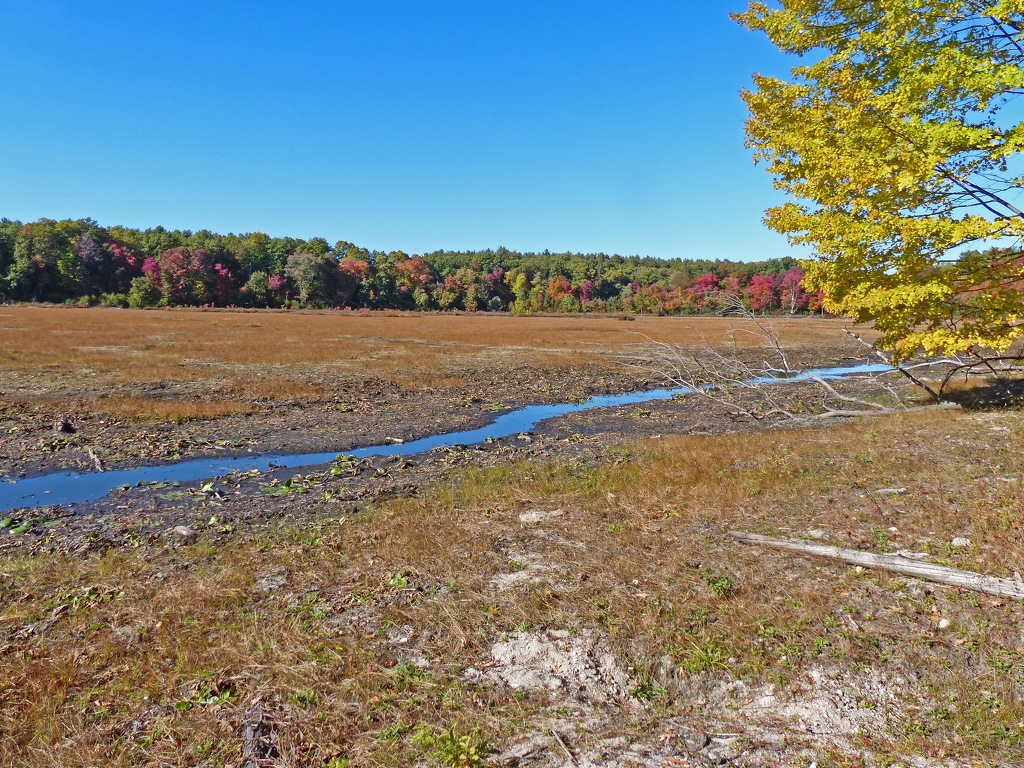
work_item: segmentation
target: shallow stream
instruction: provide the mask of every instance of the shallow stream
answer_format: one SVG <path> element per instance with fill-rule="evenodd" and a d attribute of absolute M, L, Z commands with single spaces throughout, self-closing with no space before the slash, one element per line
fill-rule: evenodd
<path fill-rule="evenodd" d="M 100 472 L 79 472 L 63 471 L 22 479 L 0 482 L 0 512 L 16 509 L 56 505 L 78 504 L 99 499 L 117 488 L 155 482 L 193 482 L 234 473 L 325 465 L 339 456 L 336 452 L 277 455 L 247 455 L 234 458 L 210 457 L 174 463 Z M 377 445 L 349 450 L 343 453 L 360 458 L 375 456 L 410 456 L 446 446 L 471 445 L 532 431 L 540 422 L 570 413 L 669 399 L 676 395 L 694 392 L 688 388 L 647 390 L 613 395 L 596 396 L 583 402 L 546 405 L 531 405 L 500 415 L 490 424 L 474 429 L 430 436 L 405 443 Z M 799 375 L 783 378 L 765 377 L 754 382 L 766 385 L 777 385 L 806 379 L 812 376 L 824 379 L 836 378 L 851 374 L 884 372 L 890 368 L 882 364 L 862 364 L 852 366 L 815 369 Z"/>

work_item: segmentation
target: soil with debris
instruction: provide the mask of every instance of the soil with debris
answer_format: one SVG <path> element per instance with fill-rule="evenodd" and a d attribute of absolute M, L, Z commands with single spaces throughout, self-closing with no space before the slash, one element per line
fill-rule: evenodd
<path fill-rule="evenodd" d="M 758 421 L 736 415 L 729 407 L 694 394 L 645 403 L 576 412 L 539 423 L 535 431 L 473 445 L 445 446 L 417 456 L 350 459 L 345 451 L 390 442 L 407 442 L 430 435 L 476 428 L 521 405 L 579 401 L 598 394 L 615 394 L 651 388 L 654 381 L 595 369 L 552 380 L 525 373 L 522 380 L 503 380 L 500 389 L 509 402 L 456 391 L 430 391 L 399 395 L 381 387 L 358 395 L 338 395 L 338 403 L 276 405 L 269 414 L 168 425 L 105 424 L 70 413 L 60 418 L 70 426 L 65 434 L 45 425 L 45 414 L 22 408 L 1 446 L 7 453 L 10 480 L 57 470 L 95 471 L 97 462 L 104 471 L 212 456 L 338 452 L 339 460 L 328 466 L 243 472 L 191 483 L 154 482 L 122 487 L 97 501 L 8 512 L 14 528 L 25 522 L 35 534 L 16 543 L 30 547 L 40 544 L 63 551 L 82 551 L 176 532 L 185 537 L 215 518 L 226 533 L 240 526 L 258 526 L 285 517 L 295 518 L 295 501 L 314 497 L 326 499 L 328 513 L 355 511 L 369 502 L 399 496 L 411 496 L 458 468 L 506 465 L 519 460 L 563 459 L 594 465 L 631 440 L 679 434 L 726 434 L 794 423 L 791 419 Z M 788 384 L 774 388 L 773 397 L 792 404 L 794 412 L 805 410 L 808 393 L 816 394 L 812 385 Z M 873 381 L 855 378 L 836 386 L 853 394 L 875 390 Z M 530 578 L 533 569 L 508 576 L 510 584 Z M 850 364 L 850 357 L 833 364 Z M 822 365 L 820 355 L 810 364 Z"/>
<path fill-rule="evenodd" d="M 22 478 L 59 470 L 93 471 L 98 464 L 108 470 L 210 456 L 339 452 L 395 440 L 408 441 L 426 436 L 474 428 L 490 422 L 496 415 L 525 405 L 576 402 L 598 395 L 626 393 L 665 386 L 667 381 L 659 374 L 628 369 L 607 360 L 556 368 L 517 363 L 513 358 L 475 370 L 456 370 L 463 383 L 446 386 L 400 387 L 388 379 L 369 376 L 338 376 L 313 369 L 301 372 L 301 385 L 331 394 L 313 399 L 238 399 L 255 411 L 214 418 L 173 422 L 154 420 L 116 420 L 95 415 L 89 404 L 138 395 L 168 402 L 205 401 L 216 395 L 217 385 L 205 381 L 159 382 L 143 387 L 118 385 L 98 392 L 90 381 L 71 372 L 19 373 L 0 371 L 0 478 Z M 864 362 L 864 356 L 855 345 L 838 344 L 797 347 L 792 351 L 793 362 L 806 368 Z M 608 430 L 623 436 L 646 434 L 644 426 L 626 421 L 616 424 Z M 702 409 L 700 419 L 716 419 Z"/>
<path fill-rule="evenodd" d="M 459 476 L 459 471 L 555 460 L 586 468 L 632 462 L 632 441 L 698 434 L 755 433 L 776 422 L 735 419 L 726 407 L 698 395 L 576 414 L 544 423 L 535 431 L 475 446 L 455 446 L 408 458 L 348 459 L 343 453 L 356 447 L 478 426 L 503 410 L 532 402 L 562 402 L 649 387 L 659 382 L 593 367 L 570 371 L 554 381 L 545 372 L 510 368 L 461 388 L 396 392 L 384 382 L 361 381 L 339 386 L 330 401 L 269 404 L 262 413 L 174 425 L 111 424 L 71 409 L 57 419 L 24 400 L 2 406 L 0 460 L 11 478 L 66 468 L 124 467 L 224 453 L 339 452 L 339 459 L 328 466 L 238 474 L 185 485 L 158 483 L 125 488 L 89 504 L 12 512 L 7 528 L 25 528 L 3 543 L 2 558 L 38 553 L 80 558 L 151 548 L 170 564 L 153 578 L 169 581 L 186 568 L 175 553 L 254 540 L 286 523 L 298 532 L 355 518 L 381 500 L 418 497 Z M 631 665 L 613 621 L 603 622 L 602 607 L 590 623 L 524 623 L 496 633 L 490 625 L 462 641 L 460 663 L 446 666 L 454 690 L 531 706 L 529 723 L 479 754 L 429 733 L 417 764 L 571 767 L 630 766 L 904 765 L 937 767 L 973 764 L 950 747 L 889 762 L 875 737 L 942 707 L 914 669 L 881 671 L 868 663 L 833 665 L 825 658 L 776 683 L 725 675 L 730 660 L 715 657 L 712 649 L 690 648 L 656 658 L 643 670 Z M 449 639 L 415 621 L 415 611 L 458 597 L 451 582 L 416 583 L 415 572 L 393 571 L 369 554 L 377 541 L 374 533 L 362 539 L 366 547 L 327 588 L 286 563 L 253 563 L 248 609 L 255 615 L 276 600 L 342 647 L 358 636 L 401 674 L 405 693 L 440 677 Z M 576 511 L 522 502 L 481 512 L 479 540 L 462 542 L 464 557 L 481 570 L 473 608 L 485 618 L 520 603 L 542 602 L 556 616 L 560 602 L 585 592 L 588 605 L 599 606 L 598 576 L 576 570 L 573 553 L 598 547 L 583 532 L 594 524 Z M 288 747 L 288 714 L 315 698 L 302 692 L 295 701 L 258 697 L 228 719 L 244 765 L 349 765 L 347 756 L 325 757 L 312 746 Z M 881 613 L 863 591 L 849 590 L 850 611 L 828 627 L 838 634 L 858 632 Z M 58 607 L 49 618 L 0 632 L 0 652 L 20 652 L 63 616 Z M 636 602 L 638 612 L 670 610 L 637 580 L 608 586 Z M 185 692 L 183 702 L 229 700 L 228 691 L 202 682 Z M 900 585 L 910 600 L 938 604 L 927 585 L 911 580 Z M 787 385 L 784 396 L 795 410 L 806 409 L 810 385 Z M 856 381 L 836 386 L 858 397 L 874 394 L 870 386 Z M 786 567 L 796 583 L 815 567 L 800 562 Z M 898 498 L 905 488 L 872 489 L 880 497 Z M 605 538 L 608 558 L 622 555 L 612 536 Z M 703 537 L 717 525 L 711 520 L 688 532 Z M 380 763 L 365 750 L 351 765 Z M 612 534 L 630 522 L 598 521 Z M 969 539 L 953 540 L 951 548 L 970 548 Z M 394 738 L 410 740 L 407 730 L 396 729 Z M 662 529 L 653 522 L 647 533 L 656 538 Z M 789 532 L 814 539 L 820 531 Z M 1021 637 L 1006 642 L 1021 651 Z M 949 643 L 935 635 L 922 642 Z M 378 739 L 393 738 L 383 726 Z"/>

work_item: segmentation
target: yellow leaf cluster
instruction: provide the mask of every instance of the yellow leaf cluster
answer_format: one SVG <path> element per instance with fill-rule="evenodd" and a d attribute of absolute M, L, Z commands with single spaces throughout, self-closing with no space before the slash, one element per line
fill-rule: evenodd
<path fill-rule="evenodd" d="M 751 114 L 747 124 L 748 145 L 793 201 L 766 211 L 766 225 L 815 250 L 816 259 L 806 265 L 809 286 L 824 291 L 827 308 L 873 323 L 883 332 L 882 342 L 902 358 L 918 352 L 959 352 L 975 348 L 1005 350 L 1024 333 L 1024 250 L 1024 213 L 1015 206 L 1022 185 L 1020 157 L 1024 128 L 1006 105 L 1024 90 L 1024 9 L 1022 0 L 861 0 L 783 0 L 773 4 L 754 2 L 737 19 L 751 29 L 763 31 L 777 47 L 802 58 L 787 80 L 755 75 L 753 89 L 743 94 Z M 979 254 L 979 246 L 1001 246 Z"/>

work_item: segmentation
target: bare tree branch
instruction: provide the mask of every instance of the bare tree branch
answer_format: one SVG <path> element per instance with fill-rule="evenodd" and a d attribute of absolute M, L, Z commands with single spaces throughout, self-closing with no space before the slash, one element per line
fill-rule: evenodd
<path fill-rule="evenodd" d="M 940 393 L 935 391 L 925 382 L 911 373 L 909 369 L 893 362 L 891 357 L 886 355 L 860 336 L 849 329 L 843 329 L 843 332 L 865 347 L 869 349 L 873 355 L 894 368 L 916 385 L 924 390 L 938 402 L 942 401 Z"/>
<path fill-rule="evenodd" d="M 722 314 L 741 318 L 754 327 L 735 327 L 728 333 L 734 342 L 732 353 L 724 354 L 717 346 L 707 343 L 696 349 L 675 345 L 640 334 L 649 342 L 642 352 L 627 361 L 627 365 L 660 375 L 671 387 L 694 393 L 726 412 L 730 417 L 756 421 L 814 419 L 888 413 L 906 406 L 890 385 L 876 380 L 880 390 L 891 396 L 891 405 L 854 396 L 827 382 L 823 377 L 809 374 L 793 365 L 770 320 L 752 313 L 737 296 L 721 296 Z M 814 386 L 819 412 L 809 413 L 801 406 L 813 399 L 807 398 L 795 404 L 782 387 L 768 385 L 783 381 L 801 381 Z M 755 337 L 755 345 L 741 345 L 735 342 L 741 334 Z M 745 356 L 740 350 L 750 350 Z"/>

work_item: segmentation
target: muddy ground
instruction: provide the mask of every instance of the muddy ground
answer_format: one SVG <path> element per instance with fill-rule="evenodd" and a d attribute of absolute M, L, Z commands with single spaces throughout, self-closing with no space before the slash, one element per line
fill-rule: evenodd
<path fill-rule="evenodd" d="M 241 410 L 252 411 L 218 418 L 166 420 L 145 417 L 115 419 L 99 415 L 97 405 L 127 397 L 142 397 L 161 402 L 205 402 L 218 396 L 218 380 L 165 380 L 147 384 L 115 385 L 92 381 L 75 371 L 16 372 L 0 370 L 0 477 L 25 477 L 61 469 L 94 470 L 97 458 L 105 469 L 117 469 L 205 456 L 239 453 L 275 454 L 341 451 L 387 442 L 388 438 L 406 440 L 488 424 L 499 413 L 530 404 L 577 402 L 596 395 L 629 392 L 671 384 L 658 371 L 634 369 L 613 359 L 557 367 L 518 362 L 511 352 L 476 368 L 448 368 L 446 377 L 459 383 L 436 386 L 417 386 L 383 377 L 343 375 L 314 367 L 291 374 L 302 387 L 324 392 L 324 396 L 263 399 L 243 391 L 233 395 Z M 807 368 L 865 362 L 864 352 L 851 343 L 794 347 L 793 363 Z M 635 432 L 626 422 L 625 437 Z"/>
<path fill-rule="evenodd" d="M 303 384 L 330 388 L 331 396 L 314 400 L 273 400 L 251 403 L 255 411 L 211 419 L 175 422 L 102 418 L 88 409 L 98 396 L 117 399 L 119 392 L 99 391 L 70 376 L 48 382 L 45 399 L 37 396 L 40 382 L 30 379 L 7 383 L 10 394 L 0 401 L 0 481 L 11 481 L 61 470 L 91 472 L 165 464 L 196 458 L 336 452 L 340 456 L 361 447 L 411 441 L 426 436 L 471 429 L 490 423 L 496 416 L 525 405 L 580 402 L 596 395 L 625 393 L 674 384 L 658 372 L 602 363 L 556 369 L 510 363 L 489 369 L 457 371 L 464 384 L 413 389 L 371 376 L 328 382 L 314 372 L 304 373 Z M 377 457 L 294 470 L 271 470 L 198 482 L 125 487 L 96 502 L 5 513 L 15 528 L 25 520 L 36 534 L 15 543 L 32 547 L 44 541 L 65 551 L 102 547 L 121 540 L 187 529 L 215 515 L 225 528 L 293 515 L 294 498 L 313 494 L 347 510 L 373 499 L 413 494 L 458 467 L 486 467 L 527 458 L 596 462 L 636 438 L 680 434 L 722 434 L 786 424 L 790 419 L 767 418 L 762 422 L 737 416 L 733 409 L 692 394 L 671 400 L 591 410 L 541 422 L 534 431 L 477 445 L 443 448 L 411 458 Z M 865 363 L 853 345 L 793 349 L 794 363 L 804 368 Z M 209 396 L 209 382 L 158 382 L 144 395 L 186 400 Z M 798 406 L 823 394 L 814 388 L 788 385 L 784 399 Z M 846 388 L 863 388 L 865 383 L 852 382 Z M 273 490 L 285 482 L 291 490 Z"/>
<path fill-rule="evenodd" d="M 897 549 L 1004 576 L 1018 523 L 1020 473 L 1012 455 L 988 442 L 1024 430 L 1018 413 L 971 414 L 947 430 L 942 414 L 899 424 L 817 421 L 823 394 L 814 385 L 784 385 L 772 403 L 799 414 L 798 420 L 740 418 L 730 406 L 697 395 L 573 414 L 512 437 L 404 458 L 349 459 L 348 449 L 479 426 L 511 408 L 660 386 L 657 376 L 600 362 L 553 367 L 508 362 L 446 373 L 462 383 L 416 388 L 382 377 L 307 373 L 330 397 L 256 402 L 252 412 L 175 424 L 105 419 L 89 410 L 99 393 L 70 376 L 46 380 L 7 375 L 0 427 L 0 462 L 11 479 L 61 469 L 121 468 L 214 455 L 338 452 L 329 466 L 235 474 L 197 483 L 128 486 L 95 503 L 10 512 L 0 544 L 0 673 L 1 765 L 64 764 L 303 766 L 712 766 L 920 766 L 1013 765 L 1014 744 L 1024 744 L 1024 723 L 1016 724 L 1024 681 L 1019 605 L 776 553 L 754 553 L 728 539 L 733 526 L 864 549 Z M 151 394 L 198 399 L 217 396 L 217 381 L 157 382 Z M 801 349 L 794 356 L 808 366 L 862 362 L 851 347 Z M 851 396 L 878 403 L 890 396 L 873 382 L 851 381 L 837 386 Z M 991 515 L 970 522 L 960 505 L 984 492 Z M 703 463 L 700 446 L 722 453 L 722 465 Z M 721 437 L 723 441 L 689 445 L 680 435 Z M 823 488 L 795 493 L 820 473 Z M 647 461 L 660 479 L 647 485 Z M 888 384 L 912 398 L 903 381 Z M 676 468 L 674 451 L 690 456 Z"/>

